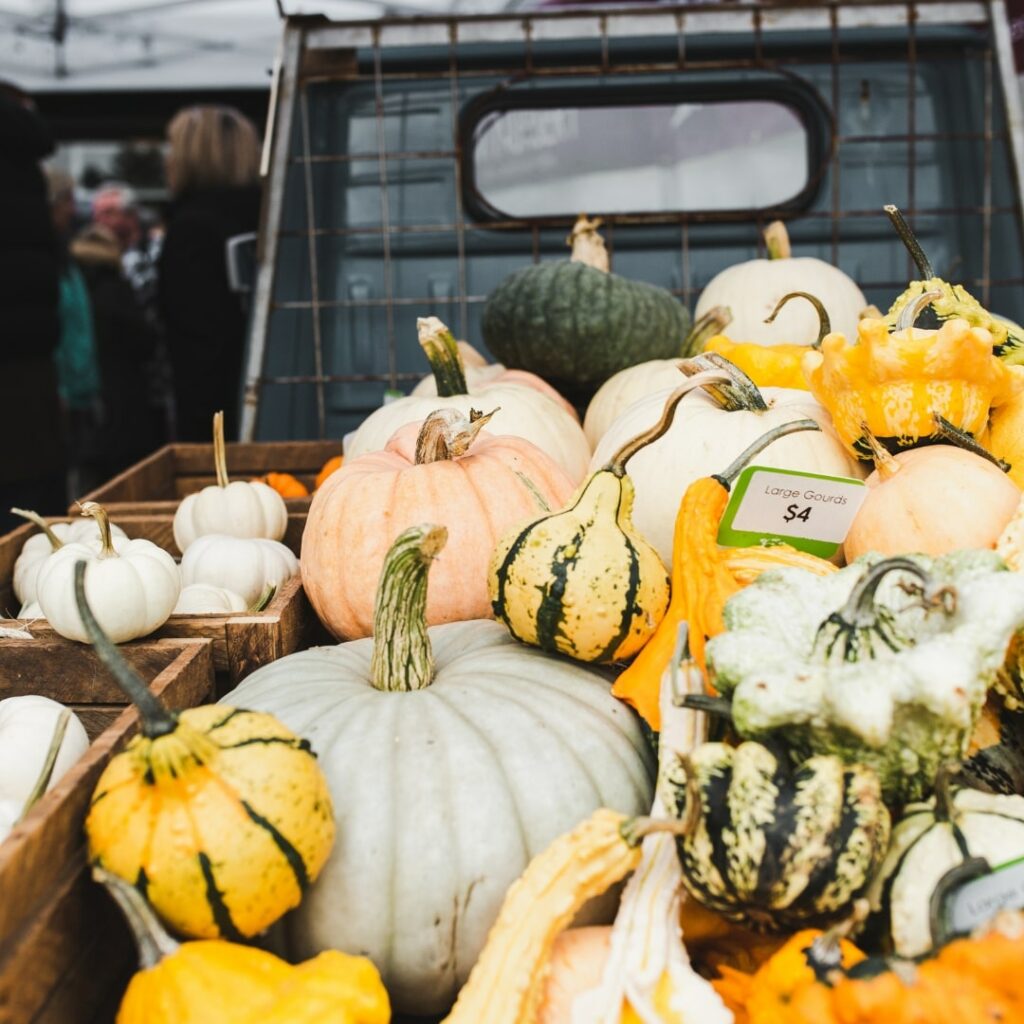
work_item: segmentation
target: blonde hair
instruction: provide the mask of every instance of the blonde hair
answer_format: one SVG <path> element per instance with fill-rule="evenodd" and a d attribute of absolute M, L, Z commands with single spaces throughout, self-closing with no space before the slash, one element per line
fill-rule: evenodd
<path fill-rule="evenodd" d="M 236 109 L 224 106 L 198 105 L 179 111 L 169 124 L 167 132 L 170 149 L 167 166 L 169 187 L 172 193 L 179 194 L 191 188 L 249 185 L 258 181 L 260 154 L 260 141 L 254 125 Z"/>

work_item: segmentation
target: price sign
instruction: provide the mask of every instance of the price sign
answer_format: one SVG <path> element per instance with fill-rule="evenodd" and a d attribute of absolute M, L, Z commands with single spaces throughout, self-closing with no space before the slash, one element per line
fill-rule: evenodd
<path fill-rule="evenodd" d="M 1024 908 L 1024 857 L 1000 866 L 990 872 L 965 883 L 954 891 L 948 898 L 945 905 L 948 929 L 955 934 L 966 934 L 990 920 L 1001 910 L 1014 910 Z"/>
<path fill-rule="evenodd" d="M 718 533 L 718 543 L 727 546 L 755 546 L 763 542 L 785 542 L 799 549 L 823 558 L 831 558 L 842 544 L 867 492 L 862 480 L 763 467 L 753 466 L 744 470 L 736 482 Z"/>

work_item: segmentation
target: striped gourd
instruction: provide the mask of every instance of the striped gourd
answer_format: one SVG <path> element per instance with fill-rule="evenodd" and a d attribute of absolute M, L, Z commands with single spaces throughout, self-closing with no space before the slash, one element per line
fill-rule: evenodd
<path fill-rule="evenodd" d="M 662 797 L 681 822 L 677 844 L 686 888 L 696 900 L 727 918 L 764 930 L 796 929 L 833 920 L 849 910 L 851 901 L 866 888 L 887 847 L 890 821 L 876 773 L 863 765 L 846 766 L 836 755 L 815 756 L 792 770 L 764 745 L 746 741 L 735 748 L 719 743 L 706 743 L 663 775 Z"/>
<path fill-rule="evenodd" d="M 261 932 L 297 904 L 326 861 L 336 833 L 328 784 L 308 744 L 270 715 L 211 704 L 173 714 L 161 704 L 98 627 L 84 597 L 84 561 L 76 565 L 76 596 L 81 617 L 97 653 L 135 705 L 141 718 L 141 732 L 107 766 L 96 785 L 85 826 L 92 863 L 136 886 L 168 924 L 187 937 L 239 939 Z"/>

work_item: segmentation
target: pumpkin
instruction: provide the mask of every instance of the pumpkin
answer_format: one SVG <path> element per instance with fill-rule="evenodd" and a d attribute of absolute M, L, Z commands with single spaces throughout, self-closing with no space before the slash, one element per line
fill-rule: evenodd
<path fill-rule="evenodd" d="M 733 319 L 725 333 L 729 338 L 761 345 L 811 345 L 818 334 L 818 317 L 811 308 L 798 304 L 789 306 L 773 323 L 765 322 L 785 294 L 800 290 L 812 293 L 820 299 L 836 329 L 850 336 L 855 330 L 860 312 L 867 304 L 864 294 L 848 276 L 829 263 L 813 258 L 792 258 L 789 238 L 784 225 L 777 221 L 769 225 L 764 234 L 769 259 L 757 259 L 732 266 L 718 274 L 704 287 L 694 313 L 697 318 L 714 306 L 725 306 L 733 311 Z"/>
<path fill-rule="evenodd" d="M 308 487 L 292 474 L 279 472 L 269 472 L 265 475 L 257 478 L 250 482 L 258 482 L 263 483 L 275 490 L 282 498 L 291 499 L 306 497 L 310 494 Z"/>
<path fill-rule="evenodd" d="M 660 729 L 658 698 L 660 681 L 672 655 L 677 630 L 683 621 L 689 624 L 690 648 L 701 671 L 705 671 L 704 647 L 706 639 L 723 631 L 723 608 L 728 598 L 766 569 L 788 565 L 823 574 L 834 571 L 832 564 L 784 545 L 761 548 L 719 549 L 717 542 L 719 524 L 726 507 L 731 486 L 750 460 L 781 436 L 798 431 L 821 429 L 814 420 L 800 420 L 774 428 L 751 445 L 721 474 L 695 481 L 688 488 L 677 513 L 674 531 L 671 602 L 655 633 L 630 666 L 619 675 L 611 692 L 634 707 L 655 731 Z"/>
<path fill-rule="evenodd" d="M 280 540 L 287 530 L 287 508 L 281 495 L 272 487 L 261 481 L 230 481 L 228 476 L 222 412 L 216 412 L 213 419 L 213 438 L 214 460 L 217 483 L 185 497 L 176 509 L 173 522 L 174 540 L 183 554 L 198 537 L 214 534 Z"/>
<path fill-rule="evenodd" d="M 1024 488 L 1024 391 L 991 411 L 988 427 L 979 437 L 979 442 L 998 460 L 1008 465 L 1008 473 L 1011 480 L 1019 487 Z"/>
<path fill-rule="evenodd" d="M 733 726 L 743 738 L 783 742 L 798 757 L 829 753 L 872 766 L 880 775 L 885 796 L 896 804 L 925 797 L 942 763 L 963 757 L 987 691 L 1002 667 L 1009 641 L 1024 624 L 1024 577 L 1007 571 L 995 552 L 963 551 L 936 558 L 922 556 L 882 559 L 873 555 L 824 578 L 796 568 L 767 573 L 728 600 L 724 613 L 725 631 L 707 642 L 707 662 L 713 685 L 730 700 Z"/>
<path fill-rule="evenodd" d="M 588 404 L 584 421 L 584 431 L 591 448 L 596 447 L 606 430 L 633 402 L 652 393 L 677 387 L 679 383 L 680 356 L 691 356 L 703 351 L 707 340 L 720 332 L 731 320 L 731 312 L 718 306 L 696 321 L 683 349 L 676 358 L 650 360 L 630 366 L 616 373 L 603 383 Z"/>
<path fill-rule="evenodd" d="M 319 490 L 330 476 L 334 472 L 341 468 L 344 463 L 344 457 L 340 454 L 331 458 L 325 463 L 316 477 L 314 489 Z"/>
<path fill-rule="evenodd" d="M 529 441 L 555 460 L 575 484 L 583 478 L 591 451 L 577 419 L 553 400 L 533 388 L 501 380 L 491 381 L 469 388 L 457 346 L 448 328 L 436 316 L 417 320 L 420 343 L 436 376 L 438 397 L 421 395 L 400 398 L 374 411 L 356 430 L 347 447 L 346 460 L 350 461 L 366 453 L 383 450 L 394 433 L 409 422 L 421 422 L 438 408 L 450 408 L 468 416 L 472 408 L 496 408 L 489 430 L 494 434 L 515 436 Z"/>
<path fill-rule="evenodd" d="M 496 542 L 504 531 L 566 502 L 574 485 L 555 462 L 529 442 L 518 437 L 479 435 L 491 417 L 471 411 L 469 419 L 450 407 L 433 412 L 422 424 L 406 424 L 391 438 L 386 449 L 351 459 L 317 494 L 311 506 L 302 541 L 302 571 L 305 590 L 319 617 L 336 636 L 353 639 L 372 634 L 374 592 L 388 549 L 401 530 L 423 521 L 439 522 L 447 527 L 456 556 L 443 557 L 436 565 L 426 613 L 428 624 L 492 617 L 487 585 L 487 566 Z"/>
<path fill-rule="evenodd" d="M 231 590 L 205 583 L 194 583 L 183 587 L 172 614 L 227 614 L 247 611 L 250 607 L 243 597 Z"/>
<path fill-rule="evenodd" d="M 586 400 L 609 376 L 635 363 L 680 354 L 691 322 L 686 308 L 667 290 L 610 273 L 607 251 L 597 230 L 601 222 L 580 215 L 566 243 L 572 248 L 571 259 L 528 266 L 507 276 L 489 296 L 483 310 L 481 329 L 486 346 L 504 365 L 537 373 L 573 400 Z"/>
<path fill-rule="evenodd" d="M 970 786 L 989 792 L 1024 796 L 1024 716 L 994 687 L 989 693 L 973 731 L 961 771 Z"/>
<path fill-rule="evenodd" d="M 913 551 L 937 556 L 963 548 L 994 548 L 1021 502 L 1021 491 L 993 461 L 953 444 L 936 444 L 891 455 L 864 426 L 860 435 L 870 448 L 876 469 L 867 480 L 868 492 L 849 529 L 843 548 L 848 563 L 871 551 L 890 556 Z"/>
<path fill-rule="evenodd" d="M 107 511 L 93 501 L 81 505 L 82 515 L 92 517 L 99 527 L 100 540 L 65 544 L 45 560 L 37 578 L 37 598 L 43 615 L 54 630 L 64 637 L 81 642 L 87 642 L 87 634 L 76 607 L 73 582 L 76 562 L 85 559 L 88 564 L 86 592 L 103 629 L 118 643 L 148 635 L 165 623 L 173 611 L 181 590 L 181 578 L 177 565 L 168 553 L 146 539 L 124 541 L 115 550 Z"/>
<path fill-rule="evenodd" d="M 247 607 L 254 606 L 268 587 L 278 587 L 285 581 L 299 573 L 299 563 L 292 551 L 279 542 L 263 538 L 244 538 L 214 534 L 201 537 L 191 544 L 184 554 L 181 563 L 181 580 L 184 585 L 205 584 L 229 590 L 241 597 Z"/>
<path fill-rule="evenodd" d="M 806 390 L 807 386 L 802 369 L 802 361 L 809 348 L 805 345 L 780 343 L 767 345 L 750 342 L 733 341 L 723 335 L 716 335 L 707 342 L 705 351 L 717 353 L 728 359 L 751 378 L 754 383 L 761 387 L 770 386 Z M 813 305 L 819 317 L 819 331 L 817 339 L 808 347 L 817 350 L 826 336 L 831 333 L 831 324 L 826 310 L 819 300 L 808 292 L 794 291 L 783 296 L 765 322 L 772 323 L 784 306 L 795 297 L 803 298 Z"/>
<path fill-rule="evenodd" d="M 709 374 L 692 378 L 673 392 L 657 425 L 625 444 L 605 467 L 590 476 L 566 508 L 507 531 L 496 544 L 488 573 L 489 592 L 495 617 L 504 622 L 516 638 L 530 644 L 583 661 L 608 662 L 630 657 L 646 643 L 664 614 L 669 599 L 668 579 L 658 553 L 635 531 L 631 518 L 634 488 L 625 468 L 630 458 L 666 433 L 683 395 L 710 379 L 723 379 Z"/>
<path fill-rule="evenodd" d="M 726 372 L 732 379 L 730 385 L 709 385 L 684 399 L 667 434 L 638 453 L 631 461 L 630 474 L 636 493 L 632 519 L 638 531 L 657 550 L 665 566 L 671 564 L 674 520 L 684 493 L 693 481 L 720 471 L 756 439 L 775 426 L 798 419 L 814 419 L 823 429 L 777 440 L 760 456 L 759 465 L 839 476 L 864 476 L 854 459 L 846 453 L 832 431 L 827 412 L 805 392 L 786 389 L 758 389 L 749 378 L 721 356 L 710 353 L 682 363 L 687 374 L 708 370 Z M 669 393 L 659 391 L 636 402 L 604 433 L 591 461 L 591 472 L 605 466 L 624 443 L 648 429 L 659 420 Z"/>
<path fill-rule="evenodd" d="M 1024 796 L 985 793 L 953 783 L 955 771 L 945 766 L 938 774 L 934 796 L 927 802 L 908 805 L 893 832 L 891 846 L 869 892 L 870 903 L 898 956 L 916 957 L 943 943 L 949 936 L 944 910 L 944 896 L 955 883 L 964 882 L 971 873 L 979 873 L 1024 857 Z"/>
<path fill-rule="evenodd" d="M 841 333 L 825 337 L 820 350 L 807 352 L 802 367 L 811 393 L 829 410 L 838 436 L 859 458 L 870 459 L 872 454 L 864 432 L 869 431 L 893 452 L 940 438 L 936 425 L 938 415 L 961 431 L 975 436 L 984 429 L 991 409 L 1010 401 L 1024 390 L 1024 369 L 1008 366 L 992 354 L 992 334 L 961 319 L 947 320 L 937 331 L 914 328 L 914 321 L 922 309 L 937 298 L 939 292 L 931 291 L 903 308 L 892 333 L 884 320 L 865 318 L 857 326 L 857 342 L 851 345 Z"/>
<path fill-rule="evenodd" d="M 261 949 L 216 939 L 179 943 L 169 935 L 138 890 L 102 869 L 94 869 L 94 875 L 107 889 L 124 914 L 139 954 L 139 969 L 128 985 L 118 1011 L 115 1024 L 288 1024 L 389 1024 L 390 1012 L 387 994 L 373 965 L 366 959 L 328 950 L 309 961 L 294 966 Z"/>
<path fill-rule="evenodd" d="M 633 813 L 650 805 L 653 768 L 649 751 L 634 715 L 610 695 L 606 679 L 595 670 L 519 645 L 498 623 L 477 620 L 426 627 L 427 571 L 447 540 L 443 526 L 419 526 L 403 532 L 392 545 L 381 574 L 372 638 L 291 655 L 254 671 L 225 701 L 274 713 L 310 739 L 332 783 L 338 820 L 350 840 L 339 843 L 321 878 L 289 921 L 290 951 L 302 957 L 324 948 L 362 951 L 378 965 L 397 1011 L 436 1015 L 448 1009 L 480 952 L 506 890 L 534 855 L 603 804 Z M 384 900 L 366 898 L 368 893 L 388 894 Z"/>
<path fill-rule="evenodd" d="M 309 745 L 268 714 L 211 704 L 173 714 L 154 696 L 101 629 L 86 600 L 84 561 L 76 564 L 74 584 L 78 610 L 96 654 L 137 709 L 142 727 L 126 748 L 110 760 L 95 786 L 85 824 L 90 861 L 135 886 L 176 931 L 191 937 L 239 939 L 258 934 L 296 905 L 319 873 L 333 844 L 335 829 L 328 784 Z"/>

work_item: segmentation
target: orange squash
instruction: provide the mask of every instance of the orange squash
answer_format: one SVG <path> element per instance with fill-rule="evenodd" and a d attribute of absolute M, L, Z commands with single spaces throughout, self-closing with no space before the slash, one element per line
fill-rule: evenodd
<path fill-rule="evenodd" d="M 328 460 L 322 467 L 315 480 L 314 489 L 317 490 L 321 488 L 331 474 L 342 467 L 344 460 L 343 456 L 339 454 Z"/>
<path fill-rule="evenodd" d="M 266 484 L 285 499 L 307 497 L 310 489 L 293 475 L 288 473 L 269 472 L 265 475 L 254 479 Z"/>

